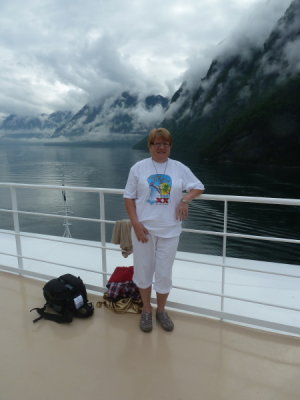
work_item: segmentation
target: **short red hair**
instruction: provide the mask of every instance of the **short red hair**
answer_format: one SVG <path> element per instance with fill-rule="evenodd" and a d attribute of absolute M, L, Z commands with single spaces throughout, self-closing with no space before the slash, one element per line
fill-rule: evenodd
<path fill-rule="evenodd" d="M 171 147 L 173 140 L 171 133 L 165 128 L 156 128 L 151 130 L 148 136 L 148 147 L 150 147 L 150 145 L 154 143 L 156 138 L 161 138 L 167 142 L 168 142 Z"/>

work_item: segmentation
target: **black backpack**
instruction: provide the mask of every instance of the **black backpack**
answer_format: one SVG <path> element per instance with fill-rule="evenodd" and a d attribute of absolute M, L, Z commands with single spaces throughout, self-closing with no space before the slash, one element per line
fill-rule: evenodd
<path fill-rule="evenodd" d="M 68 323 L 72 321 L 73 317 L 86 318 L 92 315 L 94 311 L 93 304 L 88 302 L 86 288 L 80 277 L 76 277 L 70 274 L 66 274 L 51 280 L 46 283 L 43 288 L 43 292 L 46 302 L 43 308 L 34 308 L 30 311 L 36 310 L 40 316 L 33 321 L 34 323 L 43 318 L 60 323 Z"/>

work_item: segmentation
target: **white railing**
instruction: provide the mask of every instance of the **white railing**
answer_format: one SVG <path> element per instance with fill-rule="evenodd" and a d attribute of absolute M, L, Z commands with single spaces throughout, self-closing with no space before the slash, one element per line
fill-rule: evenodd
<path fill-rule="evenodd" d="M 220 299 L 220 305 L 216 307 L 200 307 L 196 304 L 188 304 L 184 301 L 169 301 L 169 306 L 183 311 L 196 313 L 224 320 L 278 331 L 296 335 L 300 335 L 300 305 L 296 302 L 297 306 L 278 303 L 280 299 L 273 301 L 264 301 L 228 293 L 225 277 L 227 271 L 237 271 L 247 274 L 260 274 L 264 276 L 288 278 L 297 285 L 300 293 L 300 265 L 294 265 L 293 273 L 281 269 L 269 270 L 255 267 L 254 261 L 250 268 L 242 263 L 237 264 L 235 259 L 227 257 L 227 238 L 236 238 L 274 242 L 279 244 L 283 243 L 300 244 L 300 240 L 267 236 L 260 236 L 228 232 L 227 228 L 228 216 L 228 202 L 269 204 L 291 206 L 300 206 L 300 200 L 290 199 L 216 195 L 203 195 L 196 201 L 215 201 L 224 203 L 223 222 L 223 231 L 212 231 L 193 229 L 184 229 L 184 232 L 222 237 L 223 242 L 222 249 L 222 256 L 212 260 L 208 258 L 200 259 L 196 256 L 190 259 L 190 253 L 176 258 L 176 263 L 189 263 L 196 264 L 199 268 L 216 267 L 221 269 L 220 291 L 215 291 L 174 285 L 174 291 L 193 293 L 197 295 L 212 297 Z M 65 215 L 19 210 L 18 205 L 18 192 L 23 189 L 33 190 L 38 189 L 56 191 L 95 193 L 99 196 L 99 212 L 100 218 L 87 218 L 68 215 L 69 220 L 92 222 L 99 224 L 100 228 L 100 243 L 87 241 L 81 241 L 78 245 L 90 248 L 95 248 L 101 250 L 101 271 L 94 267 L 76 266 L 64 263 L 52 262 L 57 266 L 76 269 L 90 273 L 102 274 L 102 286 L 87 284 L 87 288 L 94 291 L 103 292 L 106 288 L 107 279 L 110 274 L 107 269 L 107 251 L 121 251 L 108 245 L 106 235 L 106 224 L 115 224 L 116 220 L 106 220 L 105 215 L 106 206 L 105 201 L 105 195 L 112 194 L 123 195 L 123 190 L 119 189 L 42 185 L 0 183 L 0 189 L 9 189 L 11 208 L 0 208 L 0 213 L 7 213 L 12 215 L 13 223 L 13 231 L 5 230 L 5 234 L 14 235 L 16 252 L 0 251 L 0 256 L 16 257 L 17 261 L 17 267 L 12 267 L 1 263 L 0 269 L 42 279 L 51 279 L 55 274 L 46 275 L 39 272 L 24 268 L 24 261 L 41 262 L 49 263 L 49 259 L 24 256 L 22 249 L 22 237 L 43 240 L 43 235 L 21 232 L 19 220 L 20 215 L 45 217 L 50 218 L 65 219 Z M 256 305 L 264 308 L 266 317 L 260 318 L 251 316 L 246 312 L 241 311 L 241 306 L 238 313 L 226 311 L 225 301 L 232 301 L 242 304 Z M 278 310 L 283 313 L 290 311 L 293 315 L 291 323 L 282 322 L 277 317 L 269 319 L 267 310 Z M 61 243 L 69 243 L 68 239 L 48 236 L 44 240 Z"/>

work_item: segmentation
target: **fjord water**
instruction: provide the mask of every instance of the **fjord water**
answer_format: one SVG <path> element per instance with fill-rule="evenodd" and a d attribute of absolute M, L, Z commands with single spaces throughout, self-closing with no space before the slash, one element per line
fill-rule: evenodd
<path fill-rule="evenodd" d="M 129 146 L 107 147 L 19 145 L 0 145 L 0 182 L 27 183 L 31 184 L 110 188 L 124 188 L 130 167 L 137 161 L 148 156 L 145 152 L 131 149 Z M 286 168 L 225 164 L 203 163 L 181 155 L 173 157 L 187 164 L 206 186 L 206 194 L 292 198 L 300 199 L 300 170 L 296 168 Z M 286 237 L 296 239 L 300 239 L 300 207 L 244 204 L 229 204 L 228 231 L 264 236 Z M 239 239 L 227 239 L 227 256 L 238 257 L 295 264 L 300 262 L 300 245 Z M 64 214 L 64 206 L 62 193 L 58 191 L 18 189 L 18 205 L 20 210 Z M 190 219 L 184 223 L 184 227 L 206 230 L 223 231 L 223 203 L 215 201 L 194 201 L 190 207 Z M 185 234 L 181 236 L 179 250 L 218 255 L 222 255 L 222 240 L 219 236 Z M 99 197 L 94 193 L 87 194 L 67 191 L 67 203 L 73 216 L 99 218 Z M 20 219 L 21 231 L 62 236 L 64 230 L 62 219 L 52 219 L 44 217 L 22 215 Z M 72 221 L 71 231 L 72 237 L 90 240 L 99 240 L 99 225 L 94 222 Z M 112 220 L 126 218 L 126 214 L 121 196 L 115 195 L 106 195 L 106 218 Z M 12 217 L 8 214 L 0 211 L 0 229 L 12 229 Z M 8 189 L 0 188 L 0 208 L 11 208 Z M 112 225 L 108 225 L 107 234 L 107 242 L 111 237 Z"/>

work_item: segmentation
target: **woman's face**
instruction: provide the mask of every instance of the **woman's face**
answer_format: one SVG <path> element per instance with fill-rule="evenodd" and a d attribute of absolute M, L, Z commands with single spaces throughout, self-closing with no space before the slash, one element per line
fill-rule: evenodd
<path fill-rule="evenodd" d="M 157 136 L 150 145 L 149 149 L 153 160 L 157 162 L 165 162 L 168 158 L 170 154 L 171 148 L 169 142 L 162 137 Z"/>

